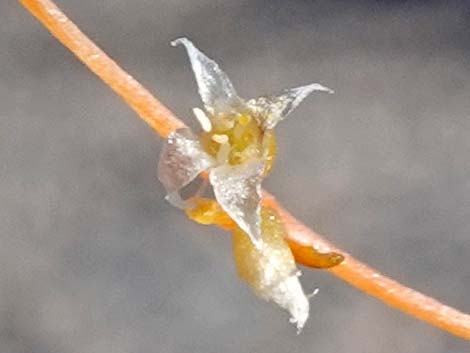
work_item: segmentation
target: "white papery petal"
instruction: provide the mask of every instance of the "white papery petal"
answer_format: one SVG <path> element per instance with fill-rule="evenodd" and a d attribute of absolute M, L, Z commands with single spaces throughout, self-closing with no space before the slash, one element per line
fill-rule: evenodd
<path fill-rule="evenodd" d="M 275 127 L 279 121 L 281 121 L 297 107 L 303 99 L 307 97 L 312 91 L 321 91 L 330 93 L 334 93 L 332 90 L 319 84 L 315 83 L 309 85 L 288 89 L 277 95 L 264 96 L 249 100 L 247 105 L 264 129 L 271 129 Z"/>
<path fill-rule="evenodd" d="M 249 235 L 254 244 L 258 244 L 261 237 L 261 223 L 260 210 L 262 174 L 264 170 L 264 162 L 257 160 L 234 166 L 226 165 L 211 169 L 210 174 L 210 181 L 213 187 L 215 196 L 219 204 L 238 225 L 244 231 Z"/>
<path fill-rule="evenodd" d="M 197 177 L 199 173 L 214 165 L 214 159 L 203 150 L 197 137 L 188 129 L 184 128 L 175 131 L 170 134 L 164 147 L 161 153 L 158 165 L 158 178 L 164 186 L 167 192 L 167 200 L 175 206 L 180 207 L 182 202 L 178 192 L 181 189 Z"/>
<path fill-rule="evenodd" d="M 199 93 L 204 104 L 209 111 L 213 110 L 216 112 L 225 112 L 230 110 L 230 108 L 239 104 L 240 100 L 229 78 L 220 68 L 217 63 L 208 57 L 194 46 L 192 42 L 186 38 L 180 38 L 170 43 L 174 46 L 182 44 L 187 51 L 196 80 L 198 85 Z"/>
<path fill-rule="evenodd" d="M 297 275 L 291 275 L 275 285 L 270 289 L 268 299 L 273 301 L 281 307 L 288 311 L 291 315 L 290 322 L 296 325 L 298 334 L 300 333 L 306 322 L 309 316 L 309 301 L 303 290 Z"/>

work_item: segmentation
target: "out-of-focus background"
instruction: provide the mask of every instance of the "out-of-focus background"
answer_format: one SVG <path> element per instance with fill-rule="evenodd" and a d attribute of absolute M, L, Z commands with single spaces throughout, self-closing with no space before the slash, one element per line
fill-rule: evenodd
<path fill-rule="evenodd" d="M 322 271 L 305 270 L 302 281 L 306 291 L 321 288 L 311 305 L 311 319 L 298 337 L 285 312 L 256 298 L 236 274 L 231 255 L 231 237 L 220 230 L 191 223 L 184 215 L 164 202 L 164 189 L 156 180 L 156 161 L 163 142 L 107 87 L 91 73 L 14 0 L 0 2 L 0 353 L 243 352 L 429 352 L 467 352 L 469 344 L 390 308 Z M 312 94 L 279 129 L 279 155 L 275 170 L 265 184 L 294 215 L 339 246 L 392 277 L 464 311 L 470 311 L 470 6 L 464 2 L 293 1 L 91 0 L 61 0 L 57 3 L 90 37 L 188 123 L 195 127 L 190 108 L 201 105 L 186 54 L 181 48 L 170 48 L 169 41 L 185 34 L 224 68 L 243 97 L 251 97 L 317 81 L 336 90 L 336 95 Z"/>

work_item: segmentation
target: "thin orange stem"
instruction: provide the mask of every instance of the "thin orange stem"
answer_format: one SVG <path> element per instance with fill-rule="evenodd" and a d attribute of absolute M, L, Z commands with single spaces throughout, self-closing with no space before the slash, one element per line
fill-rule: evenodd
<path fill-rule="evenodd" d="M 265 192 L 263 203 L 277 209 L 283 219 L 288 230 L 290 240 L 305 245 L 311 245 L 321 252 L 329 252 L 333 251 L 341 253 L 345 258 L 342 264 L 327 270 L 357 288 L 408 314 L 431 324 L 462 338 L 470 339 L 470 316 L 451 307 L 445 305 L 432 298 L 427 296 L 401 284 L 385 276 L 374 269 L 359 261 L 330 243 L 296 219 L 287 211 L 281 207 L 274 197 Z"/>
<path fill-rule="evenodd" d="M 345 261 L 340 265 L 329 270 L 330 272 L 359 289 L 410 315 L 436 326 L 452 334 L 470 340 L 470 316 L 400 284 L 362 263 L 343 251 L 335 247 L 301 223 L 280 206 L 272 196 L 266 193 L 264 198 L 264 202 L 276 208 L 286 222 L 290 240 L 305 245 L 310 245 L 321 251 L 335 251 L 345 255 Z M 165 138 L 171 131 L 186 126 L 178 119 L 172 113 L 138 82 L 122 69 L 73 24 L 51 0 L 19 0 L 56 38 L 68 48 L 87 66 L 117 93 L 121 96 L 132 109 L 158 133 Z"/>
<path fill-rule="evenodd" d="M 161 135 L 165 137 L 172 131 L 185 126 L 173 113 L 160 102 L 145 88 L 136 80 L 118 65 L 96 45 L 71 21 L 65 15 L 52 1 L 44 0 L 19 0 L 64 46 L 65 46 L 73 53 L 92 71 L 125 100 L 128 105 L 146 122 Z"/>

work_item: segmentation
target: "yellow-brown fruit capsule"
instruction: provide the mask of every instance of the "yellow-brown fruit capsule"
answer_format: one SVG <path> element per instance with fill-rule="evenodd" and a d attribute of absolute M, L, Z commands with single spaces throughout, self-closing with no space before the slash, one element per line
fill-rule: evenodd
<path fill-rule="evenodd" d="M 274 210 L 263 207 L 261 213 L 262 223 L 261 241 L 259 247 L 255 246 L 246 233 L 237 227 L 233 233 L 233 247 L 235 262 L 239 276 L 249 284 L 261 298 L 274 302 L 289 312 L 291 316 L 291 322 L 296 324 L 298 330 L 302 329 L 308 317 L 309 311 L 309 302 L 298 280 L 299 272 L 296 267 L 294 257 L 285 239 L 286 231 L 279 216 Z"/>

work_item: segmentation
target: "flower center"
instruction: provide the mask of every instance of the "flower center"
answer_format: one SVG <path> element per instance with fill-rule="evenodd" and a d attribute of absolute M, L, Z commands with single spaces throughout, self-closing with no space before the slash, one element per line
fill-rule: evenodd
<path fill-rule="evenodd" d="M 265 175 L 271 169 L 276 151 L 276 144 L 274 132 L 270 130 L 263 131 L 254 118 L 249 115 L 244 114 L 237 117 L 231 116 L 217 117 L 210 131 L 202 131 L 201 136 L 201 143 L 206 152 L 215 158 L 221 163 L 227 163 L 231 165 L 238 165 L 254 159 L 264 159 L 266 163 Z"/>

